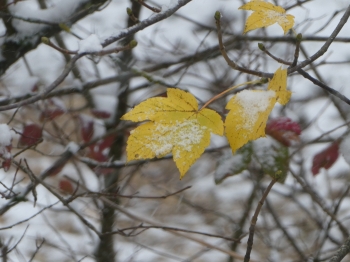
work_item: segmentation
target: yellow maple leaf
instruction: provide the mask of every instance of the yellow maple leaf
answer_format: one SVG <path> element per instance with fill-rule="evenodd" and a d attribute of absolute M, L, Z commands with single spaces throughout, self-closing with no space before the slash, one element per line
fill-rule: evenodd
<path fill-rule="evenodd" d="M 278 102 L 284 105 L 290 100 L 291 92 L 286 90 L 287 70 L 283 70 L 279 68 L 275 73 L 274 76 L 269 83 L 267 91 L 259 90 L 244 90 L 235 95 L 227 104 L 226 109 L 230 110 L 225 121 L 225 132 L 233 153 L 245 144 L 252 140 L 265 136 L 265 129 L 268 118 L 276 102 Z"/>
<path fill-rule="evenodd" d="M 136 128 L 131 133 L 127 143 L 127 157 L 128 161 L 140 159 L 158 158 L 162 157 L 171 152 L 174 160 L 180 172 L 181 179 L 191 166 L 201 155 L 210 142 L 210 133 L 214 133 L 219 135 L 223 135 L 223 123 L 219 114 L 212 110 L 204 108 L 198 111 L 198 103 L 193 95 L 180 89 L 167 88 L 167 97 L 157 97 L 148 99 L 137 106 L 121 118 L 123 120 L 130 120 L 136 122 L 151 120 Z"/>
<path fill-rule="evenodd" d="M 285 34 L 293 27 L 294 23 L 294 16 L 286 13 L 285 9 L 279 6 L 276 6 L 271 3 L 265 2 L 261 0 L 253 0 L 248 3 L 240 7 L 239 9 L 248 10 L 254 11 L 248 18 L 246 22 L 244 33 L 255 29 L 269 26 L 273 24 L 278 23 L 283 29 Z"/>

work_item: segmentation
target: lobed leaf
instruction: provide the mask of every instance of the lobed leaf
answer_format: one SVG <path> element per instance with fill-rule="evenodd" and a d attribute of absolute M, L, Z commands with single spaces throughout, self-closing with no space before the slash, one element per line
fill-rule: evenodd
<path fill-rule="evenodd" d="M 252 30 L 260 28 L 265 27 L 278 23 L 282 28 L 285 34 L 293 27 L 294 23 L 294 16 L 286 13 L 285 9 L 279 6 L 276 6 L 271 3 L 265 2 L 261 0 L 253 0 L 248 3 L 238 8 L 244 10 L 250 10 L 254 12 L 248 17 L 246 23 L 244 33 L 246 33 Z"/>
<path fill-rule="evenodd" d="M 233 97 L 227 104 L 226 109 L 230 110 L 225 121 L 225 131 L 233 153 L 245 144 L 252 140 L 265 136 L 265 129 L 268 118 L 276 102 L 283 104 L 285 104 L 289 101 L 291 94 L 286 88 L 287 71 L 279 69 L 275 72 L 274 76 L 269 83 L 267 91 L 257 90 L 244 90 Z"/>
<path fill-rule="evenodd" d="M 219 114 L 212 110 L 206 108 L 198 111 L 198 104 L 194 96 L 187 92 L 177 89 L 169 88 L 167 91 L 167 97 L 161 97 L 151 98 L 141 103 L 121 118 L 124 120 L 139 121 L 152 120 L 141 125 L 131 132 L 127 144 L 127 157 L 128 161 L 140 159 L 158 158 L 163 157 L 167 154 L 172 153 L 175 162 L 180 172 L 181 179 L 191 166 L 201 155 L 210 142 L 210 133 L 214 133 L 219 135 L 223 135 L 223 123 Z"/>
<path fill-rule="evenodd" d="M 260 137 L 265 136 L 265 128 L 268 117 L 276 102 L 276 93 L 273 91 L 262 91 L 244 90 L 233 97 L 227 104 L 226 109 L 230 110 L 226 118 L 225 124 L 226 135 L 231 147 L 233 153 L 247 143 Z"/>

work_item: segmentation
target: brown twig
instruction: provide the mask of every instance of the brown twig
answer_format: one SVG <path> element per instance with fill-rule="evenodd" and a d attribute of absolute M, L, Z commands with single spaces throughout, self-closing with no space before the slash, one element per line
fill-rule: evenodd
<path fill-rule="evenodd" d="M 292 65 L 292 63 L 284 60 L 275 56 L 267 50 L 265 46 L 261 43 L 258 43 L 258 45 L 259 49 L 276 61 L 282 64 L 288 65 Z"/>
<path fill-rule="evenodd" d="M 336 90 L 330 87 L 322 82 L 311 76 L 305 71 L 302 69 L 298 69 L 297 72 L 303 76 L 305 78 L 309 80 L 316 85 L 319 86 L 329 93 L 330 93 L 340 99 L 344 102 L 350 105 L 350 99 L 345 96 Z"/>
<path fill-rule="evenodd" d="M 257 71 L 246 68 L 240 66 L 236 63 L 230 59 L 226 51 L 225 47 L 223 43 L 221 25 L 221 13 L 218 11 L 217 11 L 214 16 L 216 23 L 217 31 L 219 46 L 221 53 L 228 65 L 232 68 L 241 72 L 249 74 L 254 75 L 261 77 L 267 77 L 271 75 L 260 71 Z"/>
<path fill-rule="evenodd" d="M 292 73 L 301 69 L 310 64 L 327 52 L 328 49 L 343 27 L 346 23 L 350 15 L 350 5 L 349 5 L 342 17 L 341 19 L 332 33 L 322 47 L 313 55 L 296 66 L 289 69 L 288 70 L 288 74 Z"/>
<path fill-rule="evenodd" d="M 299 33 L 296 37 L 296 45 L 294 55 L 294 59 L 291 65 L 291 67 L 295 67 L 297 64 L 297 63 L 299 56 L 300 44 L 302 39 L 302 35 L 300 34 Z"/>
<path fill-rule="evenodd" d="M 236 239 L 219 235 L 202 232 L 184 229 L 174 227 L 158 226 L 145 226 L 141 224 L 141 225 L 133 227 L 126 228 L 120 229 L 119 230 L 115 232 L 110 232 L 105 234 L 110 234 L 123 232 L 129 230 L 136 230 L 141 228 L 144 229 L 149 229 L 156 228 L 166 230 L 170 230 L 182 232 L 187 233 L 197 234 L 201 235 L 208 236 L 216 238 L 219 238 L 237 243 L 240 243 L 241 239 L 240 238 Z M 241 238 L 245 236 L 244 234 Z"/>
<path fill-rule="evenodd" d="M 350 236 L 344 243 L 332 257 L 329 262 L 338 262 L 342 261 L 343 258 L 350 253 Z"/>
<path fill-rule="evenodd" d="M 307 261 L 308 259 L 302 251 L 298 246 L 295 240 L 289 233 L 285 227 L 284 227 L 277 214 L 273 208 L 270 204 L 268 200 L 266 200 L 266 206 L 269 212 L 272 216 L 278 228 L 282 231 L 284 235 L 287 239 L 296 252 L 299 256 L 302 262 L 303 261 Z"/>
<path fill-rule="evenodd" d="M 130 28 L 124 30 L 116 36 L 113 36 L 105 40 L 101 45 L 105 47 L 111 44 L 128 36 L 132 35 L 141 30 L 169 17 L 173 14 L 179 9 L 183 6 L 192 1 L 193 0 L 179 0 L 177 4 L 171 8 L 152 17 Z M 59 77 L 50 85 L 45 89 L 45 91 L 35 96 L 29 98 L 20 102 L 11 104 L 4 106 L 0 106 L 0 111 L 4 111 L 24 106 L 25 105 L 31 104 L 40 100 L 44 98 L 52 91 L 61 83 L 62 83 L 74 66 L 77 60 L 84 56 L 89 55 L 88 53 L 79 53 L 74 56 L 71 61 L 67 64 L 65 68 Z"/>
<path fill-rule="evenodd" d="M 258 219 L 258 216 L 263 205 L 265 200 L 267 197 L 270 191 L 273 186 L 277 181 L 278 180 L 272 180 L 266 189 L 262 197 L 259 202 L 257 207 L 255 211 L 251 221 L 251 225 L 249 229 L 249 235 L 247 243 L 247 248 L 246 253 L 244 258 L 244 262 L 249 262 L 250 260 L 250 256 L 253 245 L 254 235 L 256 223 Z"/>
<path fill-rule="evenodd" d="M 157 222 L 155 222 L 143 216 L 142 217 L 132 213 L 126 209 L 104 197 L 102 197 L 99 199 L 115 209 L 134 220 L 144 223 L 159 227 L 163 227 L 164 226 Z M 166 231 L 170 233 L 184 238 L 195 242 L 202 245 L 229 255 L 239 259 L 243 259 L 243 257 L 235 252 L 229 251 L 206 242 L 200 239 L 195 238 L 191 236 L 186 235 L 173 230 L 166 230 L 166 227 L 164 227 Z"/>
<path fill-rule="evenodd" d="M 150 4 L 145 3 L 144 0 L 136 0 L 136 1 L 145 7 L 149 9 L 154 12 L 159 13 L 161 12 L 161 9 L 159 8 L 154 7 L 149 5 Z"/>
<path fill-rule="evenodd" d="M 113 48 L 108 50 L 104 50 L 95 52 L 86 52 L 83 54 L 88 55 L 102 56 L 123 51 L 129 50 L 137 46 L 137 42 L 134 40 L 128 44 L 128 45 L 120 47 Z M 64 54 L 70 54 L 74 55 L 79 54 L 79 51 L 73 51 L 59 47 L 52 43 L 48 38 L 44 37 L 42 37 L 42 42 L 47 45 Z"/>
<path fill-rule="evenodd" d="M 290 171 L 292 175 L 303 188 L 310 196 L 321 208 L 332 220 L 336 222 L 336 223 L 339 227 L 340 230 L 345 237 L 348 237 L 349 235 L 348 229 L 343 225 L 329 209 L 329 208 L 326 207 L 321 198 L 308 184 L 301 179 L 301 177 L 294 173 L 294 171 L 290 169 Z"/>

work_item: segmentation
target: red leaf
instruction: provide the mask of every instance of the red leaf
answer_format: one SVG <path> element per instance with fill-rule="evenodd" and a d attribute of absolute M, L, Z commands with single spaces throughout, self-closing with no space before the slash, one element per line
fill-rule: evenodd
<path fill-rule="evenodd" d="M 339 146 L 338 142 L 333 142 L 330 146 L 314 156 L 313 161 L 312 169 L 311 170 L 314 176 L 316 176 L 319 172 L 321 168 L 329 169 L 336 161 L 338 159 L 339 153 Z"/>
<path fill-rule="evenodd" d="M 104 162 L 108 160 L 108 158 L 107 154 L 104 154 L 104 152 L 100 150 L 100 148 L 95 144 L 89 147 L 90 150 L 88 154 L 88 157 L 95 160 L 99 162 Z"/>
<path fill-rule="evenodd" d="M 94 123 L 93 119 L 88 118 L 86 117 L 80 116 L 79 118 L 81 125 L 81 135 L 84 142 L 89 142 L 92 138 L 94 134 Z"/>
<path fill-rule="evenodd" d="M 47 109 L 41 113 L 40 117 L 40 121 L 48 120 L 52 120 L 59 116 L 63 115 L 65 112 L 65 110 L 58 108 L 54 109 Z"/>
<path fill-rule="evenodd" d="M 70 195 L 74 193 L 74 187 L 72 183 L 72 182 L 66 179 L 63 179 L 59 181 L 59 188 L 62 192 L 62 193 L 66 194 L 70 194 Z"/>
<path fill-rule="evenodd" d="M 100 151 L 104 151 L 105 149 L 110 148 L 114 141 L 115 141 L 116 135 L 112 134 L 114 135 L 110 135 L 104 138 L 99 144 Z"/>
<path fill-rule="evenodd" d="M 91 112 L 95 117 L 102 119 L 106 119 L 110 118 L 111 114 L 110 112 L 100 110 L 94 109 L 92 109 Z"/>
<path fill-rule="evenodd" d="M 22 146 L 31 146 L 37 144 L 42 138 L 42 128 L 36 124 L 31 124 L 24 126 L 24 128 L 22 134 L 20 138 L 19 143 Z"/>
<path fill-rule="evenodd" d="M 294 145 L 300 142 L 299 136 L 301 133 L 301 129 L 299 124 L 286 117 L 282 117 L 278 118 L 272 119 L 267 123 L 266 127 L 265 132 L 285 146 L 289 146 Z"/>
<path fill-rule="evenodd" d="M 7 158 L 9 159 L 5 159 L 2 163 L 2 166 L 5 172 L 6 172 L 10 169 L 12 161 L 12 158 Z"/>

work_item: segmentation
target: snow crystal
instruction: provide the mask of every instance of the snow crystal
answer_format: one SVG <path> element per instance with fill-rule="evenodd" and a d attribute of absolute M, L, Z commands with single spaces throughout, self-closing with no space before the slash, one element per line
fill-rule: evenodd
<path fill-rule="evenodd" d="M 10 128 L 7 124 L 0 124 L 0 145 L 1 147 L 5 146 L 9 146 L 11 144 L 12 136 Z"/>
<path fill-rule="evenodd" d="M 235 100 L 242 106 L 244 113 L 245 121 L 241 128 L 246 129 L 250 129 L 255 123 L 257 119 L 260 112 L 264 112 L 268 108 L 271 98 L 275 96 L 275 92 L 271 90 L 259 92 L 250 90 L 244 90 L 236 95 Z"/>
<path fill-rule="evenodd" d="M 151 142 L 145 145 L 154 152 L 157 156 L 161 156 L 171 151 L 172 148 L 176 146 L 178 150 L 174 153 L 174 159 L 179 158 L 181 151 L 192 152 L 192 146 L 200 143 L 205 133 L 206 127 L 200 125 L 196 119 L 183 122 L 178 122 L 174 125 L 164 124 L 157 124 L 156 129 L 157 132 L 150 138 Z M 159 134 L 163 134 L 160 137 Z"/>
<path fill-rule="evenodd" d="M 75 154 L 79 151 L 80 147 L 79 145 L 74 142 L 71 141 L 67 146 L 66 149 L 72 153 Z"/>
<path fill-rule="evenodd" d="M 350 135 L 347 135 L 342 141 L 340 145 L 340 151 L 342 154 L 346 162 L 350 165 Z"/>
<path fill-rule="evenodd" d="M 264 23 L 267 23 L 265 22 L 271 20 L 275 21 L 280 24 L 289 23 L 288 19 L 286 14 L 282 14 L 272 10 L 266 10 L 268 11 L 264 12 Z"/>
<path fill-rule="evenodd" d="M 98 52 L 102 50 L 103 48 L 97 35 L 95 34 L 91 34 L 90 36 L 84 39 L 79 41 L 79 53 L 94 52 Z"/>

